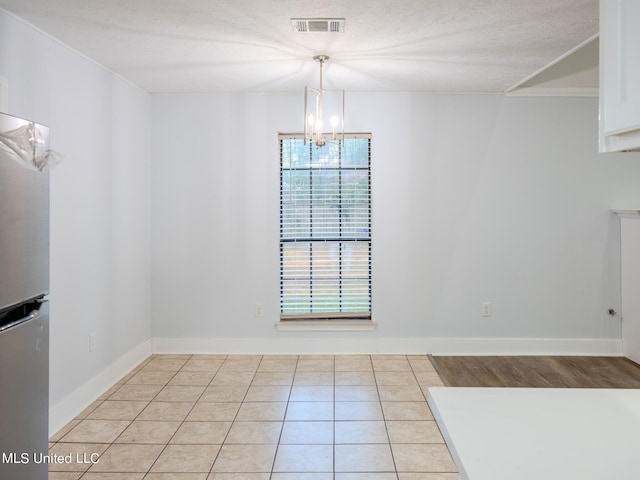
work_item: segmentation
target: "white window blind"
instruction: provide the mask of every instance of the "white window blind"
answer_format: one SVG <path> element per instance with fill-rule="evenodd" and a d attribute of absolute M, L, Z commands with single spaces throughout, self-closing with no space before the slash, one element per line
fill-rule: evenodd
<path fill-rule="evenodd" d="M 305 145 L 302 135 L 280 134 L 280 300 L 282 320 L 299 319 L 371 318 L 371 217 L 370 134 L 346 134 L 344 139 L 318 147 L 312 142 Z"/>

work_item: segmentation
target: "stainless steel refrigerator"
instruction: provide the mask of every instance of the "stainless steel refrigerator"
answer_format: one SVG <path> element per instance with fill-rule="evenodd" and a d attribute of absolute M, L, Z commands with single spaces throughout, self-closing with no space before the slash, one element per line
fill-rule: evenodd
<path fill-rule="evenodd" d="M 49 172 L 46 163 L 46 153 L 48 149 L 48 128 L 28 121 L 0 113 L 0 479 L 23 480 L 47 480 L 47 475 L 49 370 L 49 309 L 46 297 L 49 291 Z"/>

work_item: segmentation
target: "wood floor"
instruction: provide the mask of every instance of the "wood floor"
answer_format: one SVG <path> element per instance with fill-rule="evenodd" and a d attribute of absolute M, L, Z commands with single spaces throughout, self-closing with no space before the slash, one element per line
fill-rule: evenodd
<path fill-rule="evenodd" d="M 554 388 L 640 388 L 640 365 L 622 357 L 508 356 L 430 356 L 432 363 L 446 386 L 467 387 L 531 387 Z"/>

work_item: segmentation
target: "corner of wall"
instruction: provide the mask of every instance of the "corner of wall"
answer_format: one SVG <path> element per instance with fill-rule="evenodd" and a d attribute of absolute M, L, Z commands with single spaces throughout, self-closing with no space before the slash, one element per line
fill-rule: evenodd
<path fill-rule="evenodd" d="M 123 377 L 144 360 L 152 354 L 152 344 L 150 339 L 138 345 L 97 374 L 87 382 L 77 388 L 49 409 L 49 438 L 61 430 L 64 426 L 97 399 L 106 391 L 114 385 Z"/>

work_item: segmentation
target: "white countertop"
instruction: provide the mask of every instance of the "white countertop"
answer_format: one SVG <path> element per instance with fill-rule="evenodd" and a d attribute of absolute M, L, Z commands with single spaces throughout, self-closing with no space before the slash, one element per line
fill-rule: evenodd
<path fill-rule="evenodd" d="M 640 390 L 622 389 L 566 389 L 429 387 L 428 401 L 459 469 L 461 480 L 635 480 L 640 479 Z"/>

